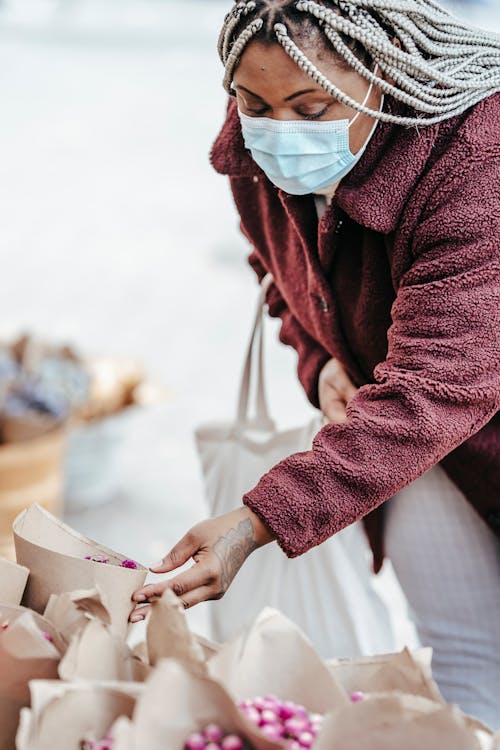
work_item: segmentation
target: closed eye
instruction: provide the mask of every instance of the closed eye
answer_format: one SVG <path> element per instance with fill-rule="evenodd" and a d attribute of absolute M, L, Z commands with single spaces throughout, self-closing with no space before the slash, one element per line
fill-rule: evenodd
<path fill-rule="evenodd" d="M 269 111 L 269 107 L 265 106 L 258 109 L 252 109 L 247 107 L 247 111 L 251 113 L 256 116 L 261 116 L 265 114 L 265 113 Z"/>
<path fill-rule="evenodd" d="M 319 112 L 312 114 L 297 113 L 306 120 L 314 120 L 319 119 L 325 115 L 328 111 L 330 107 L 330 105 L 326 105 L 324 109 Z"/>

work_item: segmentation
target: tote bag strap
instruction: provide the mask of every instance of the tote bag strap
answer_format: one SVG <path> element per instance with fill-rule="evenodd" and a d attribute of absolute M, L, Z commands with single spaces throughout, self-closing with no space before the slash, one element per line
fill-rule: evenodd
<path fill-rule="evenodd" d="M 254 322 L 246 354 L 239 394 L 236 426 L 240 428 L 250 428 L 273 433 L 276 429 L 275 424 L 270 415 L 265 387 L 264 366 L 264 308 L 267 292 L 273 280 L 272 274 L 268 274 L 262 279 Z M 255 390 L 255 417 L 250 417 L 250 394 L 252 390 L 253 380 L 256 376 Z"/>

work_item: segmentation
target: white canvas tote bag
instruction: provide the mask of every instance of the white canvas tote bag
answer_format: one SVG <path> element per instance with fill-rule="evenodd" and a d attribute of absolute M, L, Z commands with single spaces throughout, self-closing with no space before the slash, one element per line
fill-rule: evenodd
<path fill-rule="evenodd" d="M 303 629 L 321 655 L 326 658 L 390 652 L 394 649 L 389 613 L 372 586 L 368 546 L 362 527 L 354 524 L 300 557 L 290 561 L 275 542 L 255 551 L 245 563 L 223 599 L 211 604 L 210 619 L 213 639 L 225 642 L 243 627 L 248 625 L 266 605 L 278 609 Z M 269 274 L 263 280 L 254 324 L 245 360 L 235 420 L 229 423 L 218 423 L 200 426 L 195 433 L 211 515 L 218 516 L 241 506 L 242 496 L 256 485 L 261 477 L 276 464 L 289 455 L 311 449 L 313 438 L 324 424 L 322 414 L 301 427 L 285 431 L 278 431 L 269 413 L 265 389 L 264 372 L 263 316 L 266 292 L 273 279 Z M 255 392 L 255 415 L 250 417 L 250 393 Z"/>

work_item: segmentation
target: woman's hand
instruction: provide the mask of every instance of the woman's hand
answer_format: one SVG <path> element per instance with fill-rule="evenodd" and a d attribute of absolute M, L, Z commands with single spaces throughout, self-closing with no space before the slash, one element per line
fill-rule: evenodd
<path fill-rule="evenodd" d="M 326 363 L 321 371 L 319 378 L 318 387 L 319 401 L 321 410 L 325 416 L 331 423 L 338 424 L 342 424 L 346 419 L 346 409 L 347 403 L 351 400 L 358 390 L 348 376 L 343 367 L 337 359 L 333 358 Z"/>
<path fill-rule="evenodd" d="M 143 605 L 135 609 L 130 616 L 130 622 L 138 622 L 146 616 L 149 607 L 148 602 L 160 597 L 168 587 L 180 598 L 186 609 L 206 600 L 220 599 L 224 595 L 246 558 L 256 549 L 272 541 L 273 537 L 267 528 L 249 508 L 242 508 L 198 524 L 190 530 L 162 561 L 150 568 L 153 573 L 168 573 L 182 566 L 192 557 L 195 563 L 190 569 L 171 579 L 148 585 L 136 592 L 132 597 L 134 601 Z"/>

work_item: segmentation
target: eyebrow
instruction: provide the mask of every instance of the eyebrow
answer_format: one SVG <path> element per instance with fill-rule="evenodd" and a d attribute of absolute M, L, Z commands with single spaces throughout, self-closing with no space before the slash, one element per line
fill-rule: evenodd
<path fill-rule="evenodd" d="M 305 94 L 310 93 L 314 93 L 322 90 L 318 89 L 305 89 L 294 93 L 284 99 L 284 101 L 288 102 L 293 100 Z M 263 102 L 266 101 L 262 97 L 242 85 L 237 85 L 234 87 L 238 90 L 242 90 Z"/>
<path fill-rule="evenodd" d="M 313 93 L 318 91 L 318 89 L 305 89 L 297 92 L 285 98 L 284 102 L 285 101 L 287 102 L 299 97 L 302 95 L 309 93 Z"/>

